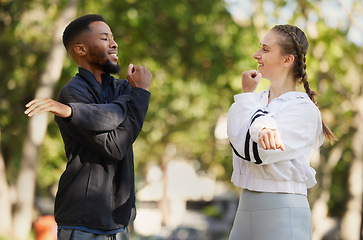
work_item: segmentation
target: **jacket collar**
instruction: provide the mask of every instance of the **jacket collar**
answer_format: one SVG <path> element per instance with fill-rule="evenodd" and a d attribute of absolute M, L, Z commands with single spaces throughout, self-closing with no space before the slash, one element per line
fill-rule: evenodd
<path fill-rule="evenodd" d="M 88 70 L 81 67 L 78 68 L 79 76 L 81 77 L 85 80 L 89 82 L 89 84 L 93 85 L 95 84 L 99 84 L 99 83 L 93 74 L 93 73 Z M 109 74 L 103 74 L 101 75 L 102 81 L 102 85 L 108 85 L 110 83 L 111 75 Z"/>
<path fill-rule="evenodd" d="M 92 72 L 91 72 L 86 69 L 79 67 L 77 76 L 83 79 L 87 83 L 94 93 L 96 93 L 95 97 L 97 98 L 99 104 L 100 103 L 107 103 L 107 101 L 112 101 L 113 97 L 111 93 L 113 88 L 112 85 L 113 81 L 112 80 L 112 76 L 109 74 L 103 74 L 101 75 L 102 81 L 102 85 L 99 83 L 95 77 Z"/>
<path fill-rule="evenodd" d="M 288 101 L 296 99 L 301 99 L 310 100 L 309 95 L 308 97 L 307 93 L 298 91 L 291 91 L 283 94 L 276 98 L 275 99 L 277 100 Z M 268 87 L 264 94 L 266 99 L 268 99 L 270 87 Z"/>

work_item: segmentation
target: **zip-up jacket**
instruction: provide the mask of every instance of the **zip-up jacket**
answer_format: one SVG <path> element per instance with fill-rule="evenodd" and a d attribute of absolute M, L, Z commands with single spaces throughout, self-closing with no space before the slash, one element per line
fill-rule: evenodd
<path fill-rule="evenodd" d="M 235 101 L 230 108 L 228 115 L 228 120 L 227 129 L 229 139 L 233 152 L 233 168 L 232 181 L 235 186 L 253 191 L 291 193 L 306 195 L 308 189 L 316 184 L 315 171 L 310 165 L 310 159 L 312 152 L 318 148 L 323 142 L 324 137 L 322 129 L 322 121 L 320 112 L 316 106 L 310 99 L 306 93 L 300 92 L 288 92 L 274 99 L 268 104 L 268 96 L 269 90 L 258 92 L 237 94 L 233 97 Z M 278 150 L 264 150 L 258 142 L 260 131 L 264 128 L 277 129 L 280 133 L 282 141 L 285 146 L 285 151 Z"/>
<path fill-rule="evenodd" d="M 132 145 L 141 131 L 145 116 L 149 105 L 150 93 L 142 88 L 132 88 L 126 80 L 118 80 L 108 74 L 102 75 L 102 86 L 96 79 L 92 73 L 85 69 L 79 67 L 79 73 L 60 89 L 58 98 L 59 102 L 69 105 L 72 109 L 72 117 L 65 119 L 55 116 L 64 142 L 66 155 L 68 160 L 66 168 L 60 179 L 55 204 L 55 216 L 58 226 L 76 226 L 109 231 L 127 227 L 134 219 L 136 214 L 135 203 L 134 172 L 133 152 Z"/>

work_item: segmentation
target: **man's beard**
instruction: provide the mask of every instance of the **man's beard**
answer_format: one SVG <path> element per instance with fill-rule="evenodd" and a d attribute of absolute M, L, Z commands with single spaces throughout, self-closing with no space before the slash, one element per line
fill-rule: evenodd
<path fill-rule="evenodd" d="M 114 74 L 118 73 L 121 69 L 121 68 L 118 63 L 114 64 L 107 58 L 107 59 L 104 63 L 100 63 L 100 59 L 102 59 L 106 57 L 106 55 L 101 52 L 94 51 L 91 47 L 90 52 L 91 57 L 92 55 L 93 61 L 92 63 L 95 65 L 98 65 L 105 73 Z"/>
<path fill-rule="evenodd" d="M 101 69 L 106 73 L 115 74 L 119 72 L 121 68 L 118 63 L 114 64 L 109 60 L 111 59 L 107 59 L 105 63 L 101 64 Z"/>

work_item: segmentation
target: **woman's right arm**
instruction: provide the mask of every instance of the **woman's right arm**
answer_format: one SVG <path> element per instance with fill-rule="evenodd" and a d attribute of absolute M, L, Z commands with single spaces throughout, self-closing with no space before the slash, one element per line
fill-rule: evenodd
<path fill-rule="evenodd" d="M 233 149 L 238 152 L 244 154 L 244 144 L 247 136 L 246 136 L 252 115 L 257 109 L 257 103 L 256 98 L 254 92 L 262 76 L 262 75 L 255 70 L 249 70 L 251 71 L 246 71 L 241 74 L 242 86 L 242 93 L 234 96 L 235 101 L 230 108 L 228 113 L 227 132 L 230 143 Z"/>
<path fill-rule="evenodd" d="M 228 137 L 233 149 L 239 153 L 239 155 L 245 156 L 245 144 L 248 130 L 250 123 L 251 118 L 253 113 L 257 110 L 257 103 L 256 99 L 255 94 L 251 93 L 243 93 L 234 96 L 235 102 L 231 106 L 228 113 L 227 130 Z"/>

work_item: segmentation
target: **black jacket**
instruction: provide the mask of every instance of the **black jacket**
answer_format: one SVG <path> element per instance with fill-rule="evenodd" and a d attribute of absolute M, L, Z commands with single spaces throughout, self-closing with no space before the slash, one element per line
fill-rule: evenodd
<path fill-rule="evenodd" d="M 68 161 L 66 169 L 60 179 L 55 204 L 55 218 L 59 226 L 80 226 L 108 231 L 126 227 L 135 219 L 136 212 L 135 207 L 134 168 L 132 145 L 141 130 L 148 107 L 150 96 L 149 92 L 140 88 L 132 88 L 126 80 L 119 80 L 109 75 L 102 75 L 102 85 L 98 82 L 92 73 L 79 67 L 79 73 L 61 88 L 58 98 L 59 102 L 70 105 L 72 109 L 72 117 L 67 119 L 55 117 L 65 145 L 65 150 Z"/>

